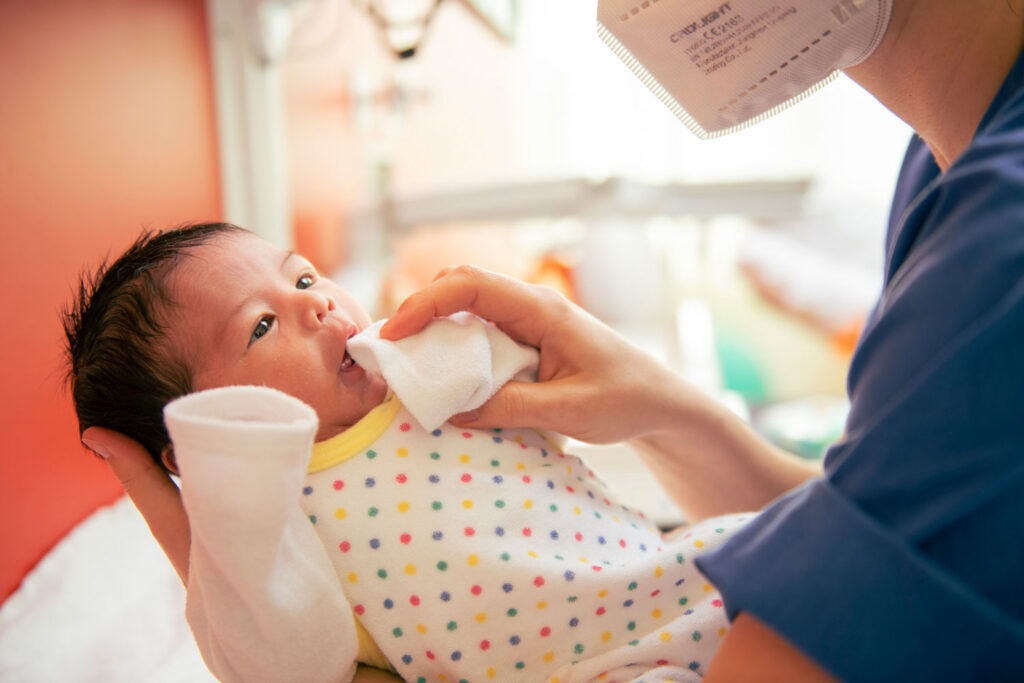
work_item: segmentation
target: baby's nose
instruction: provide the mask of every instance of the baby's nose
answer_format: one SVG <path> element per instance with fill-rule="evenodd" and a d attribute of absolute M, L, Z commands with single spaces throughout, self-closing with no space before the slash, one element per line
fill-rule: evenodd
<path fill-rule="evenodd" d="M 335 310 L 336 306 L 335 302 L 331 296 L 324 296 L 322 297 L 317 297 L 322 299 L 322 305 L 317 309 L 316 314 L 318 322 L 322 323 L 329 312 Z"/>
<path fill-rule="evenodd" d="M 336 304 L 332 297 L 317 293 L 310 293 L 305 314 L 306 324 L 312 329 L 318 329 L 324 322 L 329 313 L 336 309 Z"/>

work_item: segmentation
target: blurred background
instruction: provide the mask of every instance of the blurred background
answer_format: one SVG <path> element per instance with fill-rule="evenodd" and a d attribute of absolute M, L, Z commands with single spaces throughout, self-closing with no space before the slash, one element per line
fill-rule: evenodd
<path fill-rule="evenodd" d="M 878 290 L 888 201 L 910 130 L 844 76 L 806 101 L 751 130 L 713 141 L 698 141 L 601 42 L 595 31 L 596 0 L 50 0 L 43 2 L 0 0 L 0 285 L 4 313 L 0 501 L 0 598 L 6 597 L 52 544 L 89 513 L 121 492 L 111 473 L 80 445 L 70 400 L 65 391 L 60 311 L 73 294 L 79 273 L 119 254 L 141 231 L 198 221 L 227 220 L 250 228 L 283 247 L 296 249 L 356 294 L 378 318 L 446 265 L 470 262 L 556 287 L 747 417 L 770 439 L 810 458 L 843 431 L 845 372 L 864 316 Z M 615 468 L 622 453 L 610 452 L 608 467 Z"/>

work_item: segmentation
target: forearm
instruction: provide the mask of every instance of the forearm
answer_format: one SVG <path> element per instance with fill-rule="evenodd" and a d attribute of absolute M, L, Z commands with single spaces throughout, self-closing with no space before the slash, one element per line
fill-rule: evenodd
<path fill-rule="evenodd" d="M 657 427 L 630 442 L 689 521 L 732 512 L 759 509 L 779 495 L 821 473 L 820 465 L 803 460 L 771 445 L 760 437 L 750 426 L 722 405 L 679 381 L 676 385 L 663 385 L 661 392 L 664 396 L 656 416 Z"/>

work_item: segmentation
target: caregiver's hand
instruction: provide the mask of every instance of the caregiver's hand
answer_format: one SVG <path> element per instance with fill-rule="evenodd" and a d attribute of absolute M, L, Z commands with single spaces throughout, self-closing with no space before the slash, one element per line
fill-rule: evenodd
<path fill-rule="evenodd" d="M 667 368 L 549 288 L 535 286 L 474 267 L 463 266 L 443 271 L 433 283 L 409 297 L 381 330 L 381 336 L 394 341 L 419 331 L 433 318 L 467 309 L 493 322 L 518 341 L 541 350 L 538 383 L 508 383 L 483 406 L 474 420 L 452 418 L 454 423 L 469 427 L 535 427 L 594 443 L 629 441 L 637 448 L 674 501 L 692 521 L 737 510 L 757 510 L 773 498 L 817 473 L 816 467 L 767 444 L 748 425 Z"/>
<path fill-rule="evenodd" d="M 105 459 L 118 478 L 122 486 L 146 521 L 153 535 L 158 541 L 183 582 L 187 585 L 188 575 L 190 540 L 190 528 L 178 488 L 170 478 L 153 460 L 145 449 L 136 441 L 118 432 L 101 427 L 90 427 L 82 433 L 83 444 Z"/>
<path fill-rule="evenodd" d="M 540 350 L 539 383 L 509 382 L 472 417 L 458 416 L 451 421 L 466 427 L 531 427 L 550 430 L 592 443 L 610 443 L 639 437 L 686 412 L 687 406 L 681 402 L 694 399 L 694 391 L 670 370 L 550 288 L 529 284 L 470 265 L 443 270 L 431 284 L 406 299 L 381 331 L 382 338 L 398 340 L 422 329 L 431 319 L 466 309 L 492 322 L 516 340 Z"/>

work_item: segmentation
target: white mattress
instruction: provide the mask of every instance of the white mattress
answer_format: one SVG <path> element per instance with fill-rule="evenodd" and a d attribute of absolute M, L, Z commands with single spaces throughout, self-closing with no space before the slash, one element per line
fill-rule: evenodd
<path fill-rule="evenodd" d="M 67 682 L 107 682 L 208 683 L 215 680 L 203 664 L 184 618 L 185 590 L 142 519 L 129 500 L 124 498 L 95 512 L 56 545 L 25 579 L 17 591 L 0 607 L 0 681 L 23 683 L 62 681 Z"/>

